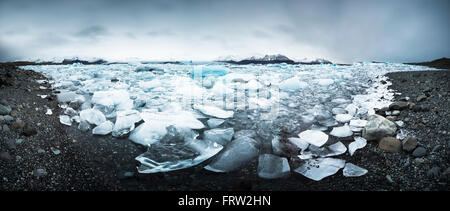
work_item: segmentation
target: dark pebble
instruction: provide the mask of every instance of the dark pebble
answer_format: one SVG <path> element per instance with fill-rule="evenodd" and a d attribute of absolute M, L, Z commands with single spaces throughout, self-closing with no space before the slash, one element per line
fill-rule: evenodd
<path fill-rule="evenodd" d="M 418 147 L 413 151 L 412 155 L 415 157 L 421 157 L 425 155 L 426 155 L 426 149 L 423 147 Z"/>

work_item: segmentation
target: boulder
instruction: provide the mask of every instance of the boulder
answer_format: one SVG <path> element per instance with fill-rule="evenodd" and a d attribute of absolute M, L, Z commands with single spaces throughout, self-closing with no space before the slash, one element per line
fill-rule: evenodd
<path fill-rule="evenodd" d="M 396 153 L 397 152 L 401 152 L 402 146 L 401 141 L 397 139 L 392 137 L 385 137 L 381 139 L 379 143 L 379 148 L 385 151 L 390 152 Z"/>
<path fill-rule="evenodd" d="M 362 134 L 365 139 L 370 140 L 378 140 L 384 137 L 394 135 L 397 129 L 397 127 L 395 123 L 379 115 L 375 114 L 368 117 L 366 126 L 364 127 L 363 134 Z"/>
<path fill-rule="evenodd" d="M 413 137 L 407 136 L 402 142 L 402 146 L 403 150 L 408 151 L 406 152 L 410 152 L 414 150 L 417 146 L 417 139 Z"/>
<path fill-rule="evenodd" d="M 408 102 L 403 102 L 399 101 L 401 102 L 395 102 L 389 105 L 389 109 L 392 110 L 400 110 L 407 109 L 408 107 Z"/>

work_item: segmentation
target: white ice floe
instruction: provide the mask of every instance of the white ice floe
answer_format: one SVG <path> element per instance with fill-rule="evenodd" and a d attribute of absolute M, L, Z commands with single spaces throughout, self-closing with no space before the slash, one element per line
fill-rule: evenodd
<path fill-rule="evenodd" d="M 366 126 L 367 122 L 367 120 L 350 120 L 349 126 L 357 127 L 362 128 Z"/>
<path fill-rule="evenodd" d="M 215 128 L 219 126 L 226 121 L 222 119 L 213 118 L 209 118 L 211 119 L 208 119 L 207 123 L 210 128 Z"/>
<path fill-rule="evenodd" d="M 59 116 L 60 122 L 60 123 L 68 126 L 71 126 L 72 123 L 70 117 L 66 115 L 61 115 Z"/>
<path fill-rule="evenodd" d="M 345 161 L 340 159 L 330 158 L 318 158 L 316 159 L 310 159 L 308 160 L 302 165 L 298 168 L 294 170 L 296 172 L 306 177 L 316 181 L 319 181 L 326 177 L 330 176 L 336 173 L 337 173 L 337 171 L 345 166 Z"/>
<path fill-rule="evenodd" d="M 232 111 L 226 111 L 222 109 L 216 107 L 204 105 L 200 105 L 198 104 L 193 107 L 206 115 L 212 116 L 214 117 L 226 119 L 227 118 L 233 117 L 234 112 Z"/>
<path fill-rule="evenodd" d="M 348 125 L 343 125 L 345 126 L 338 127 L 334 127 L 330 133 L 330 135 L 337 137 L 348 137 L 352 135 L 353 133 Z"/>
<path fill-rule="evenodd" d="M 337 114 L 335 117 L 336 120 L 341 123 L 346 123 L 350 121 L 353 117 L 352 115 L 348 114 Z"/>
<path fill-rule="evenodd" d="M 48 108 L 45 114 L 48 115 L 52 115 L 53 114 L 52 110 Z"/>
<path fill-rule="evenodd" d="M 357 149 L 360 149 L 366 146 L 367 142 L 367 140 L 361 137 L 358 136 L 354 137 L 354 139 L 356 141 L 351 142 L 348 147 L 349 149 L 349 153 L 352 157 L 354 153 Z"/>
<path fill-rule="evenodd" d="M 313 130 L 308 130 L 301 132 L 299 135 L 300 139 L 301 139 L 311 144 L 319 147 L 323 145 L 327 142 L 328 138 L 328 135 L 321 131 Z"/>
<path fill-rule="evenodd" d="M 81 121 L 86 121 L 91 124 L 99 125 L 104 122 L 106 121 L 106 119 L 103 113 L 96 109 L 85 109 L 87 110 L 82 110 L 80 113 L 80 117 Z"/>
<path fill-rule="evenodd" d="M 343 171 L 343 175 L 346 177 L 357 177 L 365 175 L 365 174 L 369 171 L 365 169 L 355 165 L 351 163 L 346 163 L 344 168 Z"/>
<path fill-rule="evenodd" d="M 106 135 L 112 132 L 112 131 L 114 124 L 110 121 L 106 121 L 97 126 L 92 130 L 92 134 L 99 135 Z"/>

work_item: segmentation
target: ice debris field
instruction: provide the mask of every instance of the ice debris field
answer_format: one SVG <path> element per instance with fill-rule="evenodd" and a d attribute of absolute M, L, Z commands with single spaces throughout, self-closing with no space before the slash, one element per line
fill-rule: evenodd
<path fill-rule="evenodd" d="M 351 156 L 358 156 L 357 150 L 366 146 L 367 141 L 360 135 L 367 121 L 363 118 L 374 113 L 374 109 L 389 105 L 395 93 L 388 89 L 390 83 L 384 75 L 386 72 L 424 70 L 429 68 L 401 64 L 383 63 L 355 63 L 349 66 L 325 65 L 294 65 L 280 64 L 258 65 L 235 65 L 220 63 L 168 64 L 148 64 L 135 63 L 131 64 L 22 66 L 22 68 L 40 72 L 48 77 L 57 97 L 61 110 L 60 123 L 96 135 L 124 138 L 147 147 L 147 151 L 135 158 L 141 165 L 137 168 L 140 173 L 166 172 L 191 167 L 206 161 L 204 169 L 215 172 L 229 172 L 242 168 L 255 159 L 258 163 L 258 177 L 272 179 L 286 176 L 293 172 L 317 181 L 334 174 L 343 168 L 343 175 L 347 177 L 361 176 L 367 173 L 366 169 L 336 157 L 348 151 Z M 54 111 L 47 109 L 46 115 L 54 115 Z M 350 141 L 347 145 L 343 143 L 344 139 Z"/>

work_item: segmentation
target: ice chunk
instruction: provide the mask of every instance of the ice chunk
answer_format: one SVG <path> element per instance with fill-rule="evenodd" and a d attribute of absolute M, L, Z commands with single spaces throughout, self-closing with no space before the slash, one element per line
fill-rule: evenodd
<path fill-rule="evenodd" d="M 338 108 L 334 108 L 333 107 L 332 112 L 334 115 L 341 114 L 345 114 L 346 112 L 346 110 L 342 108 L 336 107 Z"/>
<path fill-rule="evenodd" d="M 351 136 L 353 133 L 348 125 L 343 125 L 345 126 L 338 127 L 334 127 L 330 133 L 330 135 L 337 137 L 341 137 L 340 138 Z"/>
<path fill-rule="evenodd" d="M 353 117 L 352 115 L 348 114 L 337 114 L 335 118 L 338 122 L 343 123 L 349 122 Z"/>
<path fill-rule="evenodd" d="M 220 129 L 216 128 L 218 129 L 213 129 L 205 131 L 204 134 L 204 139 L 207 140 L 213 141 L 223 146 L 224 146 L 230 142 L 234 134 L 234 128 Z"/>
<path fill-rule="evenodd" d="M 139 86 L 142 90 L 146 91 L 150 91 L 154 88 L 159 87 L 163 86 L 162 85 L 161 81 L 157 79 L 154 79 L 150 81 L 141 81 L 139 82 Z"/>
<path fill-rule="evenodd" d="M 211 128 L 215 128 L 219 126 L 226 121 L 222 119 L 212 118 L 210 118 L 207 122 L 208 126 Z"/>
<path fill-rule="evenodd" d="M 95 92 L 91 100 L 92 103 L 95 104 L 101 105 L 107 107 L 112 107 L 117 106 L 121 104 L 130 104 L 130 98 L 128 92 L 125 90 L 109 90 L 107 91 L 99 91 Z"/>
<path fill-rule="evenodd" d="M 203 114 L 215 117 L 224 119 L 228 118 L 233 117 L 234 113 L 233 111 L 226 111 L 216 107 L 204 105 L 196 104 L 195 106 L 194 104 L 194 109 L 196 109 L 203 113 Z"/>
<path fill-rule="evenodd" d="M 289 141 L 295 145 L 303 151 L 307 149 L 309 145 L 310 144 L 306 141 L 300 138 L 290 137 L 292 138 L 288 138 L 288 142 Z"/>
<path fill-rule="evenodd" d="M 259 156 L 258 165 L 258 169 L 257 169 L 259 177 L 267 179 L 273 179 L 283 177 L 289 174 L 290 172 L 290 167 L 288 162 L 286 158 L 270 154 L 263 154 Z"/>
<path fill-rule="evenodd" d="M 313 157 L 328 157 L 333 156 L 340 155 L 346 152 L 347 148 L 345 146 L 342 142 L 337 142 L 337 143 L 324 147 L 319 147 L 312 145 L 309 146 L 309 151 L 302 152 L 300 156 L 298 157 L 301 159 L 309 159 Z"/>
<path fill-rule="evenodd" d="M 104 122 L 106 121 L 106 119 L 103 113 L 96 109 L 85 109 L 87 110 L 82 110 L 80 113 L 80 120 L 82 121 L 86 121 L 91 124 L 99 125 Z"/>
<path fill-rule="evenodd" d="M 205 169 L 216 172 L 228 172 L 233 171 L 237 169 L 246 164 L 258 156 L 259 152 L 259 143 L 255 140 L 251 138 L 247 137 L 243 137 L 234 140 L 224 148 L 209 165 L 205 166 Z"/>
<path fill-rule="evenodd" d="M 367 122 L 367 120 L 350 120 L 350 124 L 349 125 L 354 127 L 358 127 L 362 128 L 366 126 Z"/>
<path fill-rule="evenodd" d="M 330 156 L 334 156 L 344 154 L 347 150 L 347 149 L 343 143 L 339 141 L 339 142 L 336 143 L 328 146 L 328 149 L 332 150 L 330 151 L 332 152 L 325 155 L 326 157 Z"/>
<path fill-rule="evenodd" d="M 135 159 L 141 163 L 141 164 L 138 168 L 139 173 L 148 173 L 165 172 L 187 168 L 197 165 L 215 155 L 222 150 L 223 146 L 211 141 L 205 140 L 196 140 L 197 135 L 191 129 L 182 129 L 178 131 L 172 126 L 166 128 L 169 131 L 165 137 L 159 142 L 152 144 L 152 145 L 147 152 L 140 155 Z"/>
<path fill-rule="evenodd" d="M 78 102 L 82 103 L 86 100 L 85 99 L 82 95 L 79 95 L 74 92 L 62 92 L 58 94 L 57 93 L 57 98 L 58 102 Z"/>
<path fill-rule="evenodd" d="M 110 121 L 106 121 L 97 126 L 92 130 L 92 134 L 99 135 L 106 135 L 112 132 L 112 131 L 114 124 Z"/>
<path fill-rule="evenodd" d="M 241 131 L 237 131 L 234 135 L 234 138 L 237 139 L 243 137 L 247 137 L 252 138 L 256 137 L 256 132 L 253 130 L 239 130 Z"/>
<path fill-rule="evenodd" d="M 352 157 L 354 153 L 357 149 L 360 149 L 366 146 L 367 142 L 367 140 L 361 137 L 358 136 L 354 137 L 354 139 L 355 141 L 350 143 L 348 147 L 349 149 L 349 153 Z"/>
<path fill-rule="evenodd" d="M 71 117 L 75 116 L 77 115 L 77 111 L 76 111 L 72 108 L 71 107 L 67 107 L 64 112 L 64 114 L 69 115 Z"/>
<path fill-rule="evenodd" d="M 348 113 L 348 114 L 352 116 L 356 115 L 358 108 L 358 107 L 352 104 L 349 104 L 345 109 Z"/>
<path fill-rule="evenodd" d="M 296 172 L 306 177 L 316 181 L 319 181 L 326 177 L 330 176 L 336 173 L 337 173 L 337 171 L 345 166 L 345 161 L 340 159 L 328 158 L 318 158 L 316 159 L 310 159 L 308 160 L 302 165 L 298 168 L 294 170 Z"/>
<path fill-rule="evenodd" d="M 346 177 L 356 177 L 365 175 L 365 174 L 369 171 L 365 169 L 355 165 L 351 163 L 346 163 L 344 168 L 343 171 L 343 175 Z"/>
<path fill-rule="evenodd" d="M 318 79 L 317 82 L 319 85 L 324 86 L 328 86 L 334 83 L 334 80 L 332 79 Z"/>
<path fill-rule="evenodd" d="M 400 120 L 399 121 L 395 121 L 396 125 L 400 127 L 403 127 L 404 126 L 404 122 Z"/>
<path fill-rule="evenodd" d="M 112 132 L 112 136 L 117 137 L 121 137 L 127 134 L 132 131 L 135 127 L 135 123 L 140 121 L 142 119 L 139 112 L 135 110 L 127 110 L 123 111 L 118 111 L 116 121 L 113 128 Z"/>
<path fill-rule="evenodd" d="M 71 126 L 72 123 L 69 116 L 65 115 L 61 115 L 59 116 L 60 122 L 61 123 L 65 125 Z"/>
<path fill-rule="evenodd" d="M 300 81 L 299 78 L 295 77 L 291 77 L 293 78 L 290 78 L 281 82 L 279 85 L 280 89 L 284 91 L 293 91 L 306 88 L 307 86 L 308 88 L 308 84 L 305 82 Z"/>
<path fill-rule="evenodd" d="M 308 130 L 301 132 L 299 135 L 300 139 L 301 139 L 311 144 L 319 147 L 323 145 L 327 142 L 328 138 L 328 135 L 321 131 L 313 130 Z"/>
<path fill-rule="evenodd" d="M 166 128 L 166 124 L 158 122 L 144 122 L 143 124 L 139 125 L 136 129 L 132 131 L 129 137 L 129 139 L 136 143 L 146 146 L 148 146 L 160 140 L 167 132 Z"/>
<path fill-rule="evenodd" d="M 51 109 L 47 109 L 46 113 L 44 114 L 48 115 L 52 115 L 52 110 Z"/>

